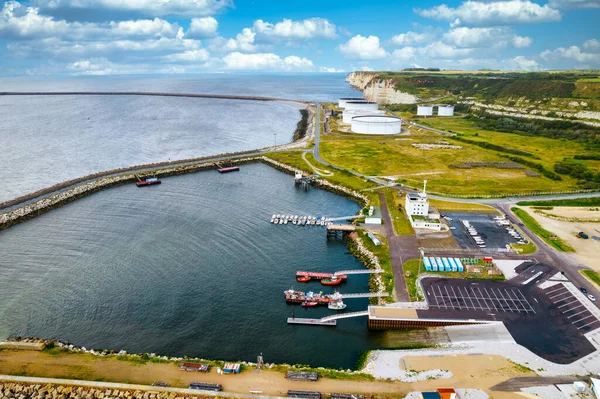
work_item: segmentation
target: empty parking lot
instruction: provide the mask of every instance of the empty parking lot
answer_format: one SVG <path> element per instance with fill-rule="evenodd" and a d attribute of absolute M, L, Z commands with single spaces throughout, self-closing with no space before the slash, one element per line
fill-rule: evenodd
<path fill-rule="evenodd" d="M 431 285 L 427 290 L 427 296 L 429 300 L 429 306 L 446 309 L 451 308 L 456 309 L 504 312 L 526 313 L 530 312 L 535 313 L 534 309 L 530 303 L 519 289 L 514 287 L 508 287 L 504 288 L 475 285 L 461 287 L 452 285 Z"/>
<path fill-rule="evenodd" d="M 581 301 L 581 300 L 574 295 L 562 284 L 558 284 L 543 291 L 553 305 L 553 308 L 563 314 L 571 324 L 572 324 L 583 333 L 586 333 L 600 327 L 600 320 L 589 311 Z"/>

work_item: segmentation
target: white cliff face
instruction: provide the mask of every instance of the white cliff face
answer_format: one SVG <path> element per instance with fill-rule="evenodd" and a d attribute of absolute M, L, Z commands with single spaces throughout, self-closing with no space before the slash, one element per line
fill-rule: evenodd
<path fill-rule="evenodd" d="M 391 79 L 376 79 L 376 74 L 365 72 L 351 72 L 346 79 L 353 87 L 363 91 L 363 96 L 370 101 L 377 102 L 383 104 L 413 104 L 418 102 L 419 98 L 415 95 L 395 90 L 393 82 Z"/>

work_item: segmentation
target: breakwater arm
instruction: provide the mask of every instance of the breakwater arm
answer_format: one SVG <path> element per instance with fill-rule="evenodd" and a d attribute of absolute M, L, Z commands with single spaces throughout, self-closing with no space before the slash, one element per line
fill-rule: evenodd
<path fill-rule="evenodd" d="M 241 100 L 252 101 L 290 102 L 294 102 L 298 103 L 307 104 L 306 101 L 299 100 L 257 96 L 230 95 L 220 94 L 183 93 L 165 92 L 148 92 L 138 91 L 116 92 L 78 91 L 52 92 L 0 92 L 0 96 L 77 96 L 81 95 L 94 96 L 147 96 L 170 97 L 198 98 L 213 99 Z"/>

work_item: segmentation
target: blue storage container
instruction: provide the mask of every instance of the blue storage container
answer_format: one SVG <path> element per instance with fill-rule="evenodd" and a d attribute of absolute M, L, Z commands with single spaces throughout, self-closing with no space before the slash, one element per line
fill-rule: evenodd
<path fill-rule="evenodd" d="M 425 268 L 427 271 L 431 271 L 431 265 L 428 257 L 423 257 L 423 260 Z"/>
<path fill-rule="evenodd" d="M 456 263 L 454 258 L 449 258 L 449 262 L 451 266 L 452 271 L 455 272 L 458 270 L 458 267 Z"/>
<path fill-rule="evenodd" d="M 442 258 L 442 261 L 446 272 L 450 272 L 451 271 L 451 267 L 449 263 L 447 258 Z"/>
<path fill-rule="evenodd" d="M 458 268 L 458 272 L 464 272 L 464 267 L 460 259 L 458 258 L 455 259 L 455 260 L 457 264 Z"/>

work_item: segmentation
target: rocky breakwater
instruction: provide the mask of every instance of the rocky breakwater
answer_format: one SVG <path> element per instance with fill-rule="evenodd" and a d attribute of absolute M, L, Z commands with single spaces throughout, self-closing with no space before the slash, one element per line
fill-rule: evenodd
<path fill-rule="evenodd" d="M 110 384 L 116 387 L 101 387 L 107 383 L 99 383 L 95 384 L 82 382 L 81 385 L 76 385 L 42 382 L 44 383 L 30 383 L 18 381 L 0 381 L 0 399 L 111 399 L 115 398 L 124 399 L 172 399 L 195 398 L 221 398 L 226 396 L 216 395 L 209 395 L 211 396 L 193 394 L 184 389 L 174 389 L 154 388 L 150 386 L 131 386 L 124 385 L 118 388 L 119 384 Z"/>
<path fill-rule="evenodd" d="M 363 92 L 363 96 L 370 101 L 377 102 L 381 104 L 413 104 L 419 102 L 419 97 L 413 94 L 395 90 L 395 85 L 392 79 L 380 78 L 377 73 L 367 72 L 350 72 L 345 80 L 353 87 Z"/>
<path fill-rule="evenodd" d="M 378 257 L 366 247 L 360 236 L 353 234 L 350 241 L 348 243 L 349 250 L 351 254 L 364 264 L 367 269 L 382 270 Z M 371 292 L 376 292 L 381 293 L 385 292 L 385 284 L 383 280 L 383 274 L 371 274 L 369 283 Z M 379 305 L 386 304 L 386 298 L 373 298 L 371 299 L 376 300 Z"/>

